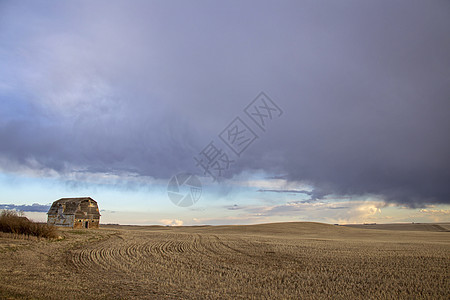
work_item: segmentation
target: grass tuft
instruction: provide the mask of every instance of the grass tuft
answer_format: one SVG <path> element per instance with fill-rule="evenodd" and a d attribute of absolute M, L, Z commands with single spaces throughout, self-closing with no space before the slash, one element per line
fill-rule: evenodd
<path fill-rule="evenodd" d="M 47 224 L 35 223 L 24 217 L 22 213 L 12 210 L 3 210 L 0 214 L 0 231 L 9 233 L 40 237 L 47 238 L 58 238 L 58 232 L 56 227 Z"/>

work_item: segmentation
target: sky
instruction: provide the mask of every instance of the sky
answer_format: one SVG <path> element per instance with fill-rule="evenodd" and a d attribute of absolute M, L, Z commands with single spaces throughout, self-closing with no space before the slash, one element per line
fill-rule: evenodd
<path fill-rule="evenodd" d="M 18 209 L 34 220 L 45 221 L 47 207 L 58 198 L 90 196 L 99 203 L 103 223 L 184 225 L 214 224 L 247 224 L 288 221 L 313 221 L 331 223 L 450 222 L 450 1 L 396 1 L 131 1 L 1 1 L 0 5 L 0 208 Z M 187 173 L 201 182 L 200 194 L 192 194 L 195 187 L 180 184 L 179 196 L 192 195 L 190 206 L 172 202 L 168 190 L 172 178 L 185 178 Z"/>

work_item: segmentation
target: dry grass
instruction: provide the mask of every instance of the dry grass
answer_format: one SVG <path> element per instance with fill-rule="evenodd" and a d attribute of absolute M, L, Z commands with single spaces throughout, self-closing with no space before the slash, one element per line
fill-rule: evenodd
<path fill-rule="evenodd" d="M 29 220 L 25 217 L 19 212 L 12 210 L 3 210 L 0 214 L 0 232 L 11 233 L 17 235 L 33 236 L 45 238 L 57 238 L 58 236 L 56 227 L 45 224 L 36 223 Z"/>
<path fill-rule="evenodd" d="M 85 235 L 73 230 L 61 230 L 66 238 L 60 242 L 32 241 L 21 241 L 14 251 L 0 251 L 1 266 L 0 271 L 0 297 L 51 299 L 64 298 L 138 299 L 307 299 L 449 299 L 450 241 L 448 232 L 395 231 L 372 229 L 368 230 L 314 223 L 282 223 L 247 226 L 169 227 L 106 226 L 98 230 L 87 230 Z M 0 237 L 0 243 L 11 245 L 15 240 Z"/>

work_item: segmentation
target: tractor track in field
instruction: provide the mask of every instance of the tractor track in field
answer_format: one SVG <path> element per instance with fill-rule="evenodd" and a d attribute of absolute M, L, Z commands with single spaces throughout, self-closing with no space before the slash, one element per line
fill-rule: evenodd
<path fill-rule="evenodd" d="M 67 262 L 76 270 L 91 269 L 116 270 L 121 272 L 143 268 L 147 264 L 168 262 L 176 260 L 181 261 L 185 260 L 190 256 L 199 256 L 209 260 L 224 260 L 237 255 L 252 257 L 243 251 L 239 250 L 223 241 L 218 235 L 182 234 L 163 235 L 158 233 L 152 234 L 148 234 L 136 235 L 125 238 L 119 235 L 113 235 L 106 239 L 75 248 L 67 251 Z"/>

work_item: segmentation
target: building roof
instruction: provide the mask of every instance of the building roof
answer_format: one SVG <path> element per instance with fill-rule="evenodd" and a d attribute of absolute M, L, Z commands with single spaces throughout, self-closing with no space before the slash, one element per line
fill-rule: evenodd
<path fill-rule="evenodd" d="M 50 208 L 47 214 L 58 214 L 59 207 L 63 207 L 63 214 L 68 215 L 75 214 L 80 211 L 81 203 L 87 202 L 94 203 L 96 207 L 87 207 L 86 210 L 87 213 L 96 215 L 100 216 L 98 209 L 97 202 L 89 197 L 82 197 L 78 198 L 62 198 L 54 202 Z"/>
<path fill-rule="evenodd" d="M 58 200 L 57 200 L 53 203 L 62 203 L 73 202 L 80 203 L 84 201 L 89 200 L 94 202 L 97 203 L 95 200 L 90 197 L 79 197 L 75 198 L 62 198 Z"/>

